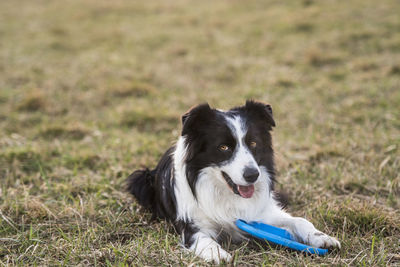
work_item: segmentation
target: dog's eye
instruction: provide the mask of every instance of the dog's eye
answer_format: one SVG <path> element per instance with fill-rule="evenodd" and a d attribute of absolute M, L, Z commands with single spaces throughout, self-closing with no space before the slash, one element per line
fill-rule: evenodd
<path fill-rule="evenodd" d="M 221 145 L 217 148 L 221 151 L 228 151 L 229 149 L 230 148 L 226 145 Z"/>
<path fill-rule="evenodd" d="M 257 144 L 257 143 L 253 141 L 251 142 L 250 143 L 250 147 L 252 148 L 256 148 Z"/>

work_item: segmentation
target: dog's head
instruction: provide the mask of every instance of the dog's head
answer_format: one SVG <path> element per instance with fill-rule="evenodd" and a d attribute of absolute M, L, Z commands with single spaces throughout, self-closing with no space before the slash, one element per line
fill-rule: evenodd
<path fill-rule="evenodd" d="M 251 198 L 260 179 L 268 179 L 271 186 L 274 178 L 273 150 L 270 132 L 275 125 L 270 105 L 248 100 L 245 105 L 226 111 L 222 111 L 210 108 L 209 104 L 203 104 L 190 109 L 182 118 L 183 127 L 181 135 L 185 138 L 186 152 L 186 172 L 188 181 L 194 195 L 196 195 L 195 186 L 200 172 L 206 168 L 213 168 L 217 174 L 217 179 L 224 181 L 233 192 L 244 198 Z"/>

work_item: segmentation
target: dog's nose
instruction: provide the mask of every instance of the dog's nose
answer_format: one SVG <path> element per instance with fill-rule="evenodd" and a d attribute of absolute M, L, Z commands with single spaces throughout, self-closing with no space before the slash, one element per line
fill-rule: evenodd
<path fill-rule="evenodd" d="M 257 169 L 249 167 L 246 167 L 244 171 L 243 176 L 246 181 L 250 183 L 254 183 L 257 179 L 259 175 L 259 173 Z"/>

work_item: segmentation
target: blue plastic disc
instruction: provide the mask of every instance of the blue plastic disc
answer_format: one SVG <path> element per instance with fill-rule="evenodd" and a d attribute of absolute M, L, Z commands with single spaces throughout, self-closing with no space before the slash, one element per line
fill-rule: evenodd
<path fill-rule="evenodd" d="M 248 223 L 242 220 L 236 220 L 236 226 L 240 229 L 244 231 L 257 238 L 264 240 L 296 250 L 312 254 L 321 255 L 325 255 L 328 251 L 328 249 L 315 248 L 298 242 L 295 239 L 287 230 L 270 225 L 257 222 L 252 222 Z"/>

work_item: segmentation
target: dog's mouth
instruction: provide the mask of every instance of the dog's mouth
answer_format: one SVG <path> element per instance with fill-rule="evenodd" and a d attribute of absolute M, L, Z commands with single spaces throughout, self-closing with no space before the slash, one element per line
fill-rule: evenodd
<path fill-rule="evenodd" d="M 228 185 L 234 193 L 239 195 L 244 198 L 251 198 L 254 193 L 254 184 L 246 186 L 240 185 L 235 184 L 229 176 L 228 174 L 222 171 L 222 174 L 224 178 Z"/>

